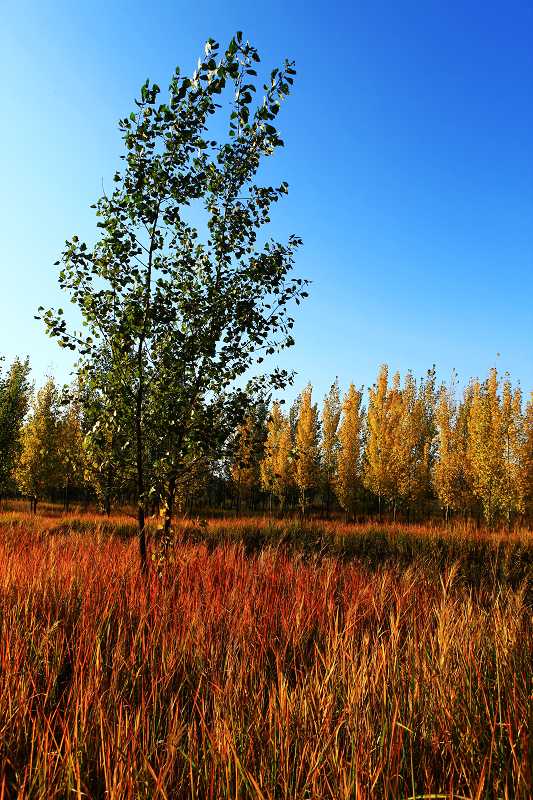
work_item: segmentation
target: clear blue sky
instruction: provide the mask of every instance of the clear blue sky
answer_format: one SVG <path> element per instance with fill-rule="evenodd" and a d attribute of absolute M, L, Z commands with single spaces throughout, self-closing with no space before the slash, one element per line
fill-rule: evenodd
<path fill-rule="evenodd" d="M 66 305 L 57 287 L 55 267 L 65 238 L 77 232 L 91 242 L 95 231 L 90 204 L 101 194 L 102 180 L 109 186 L 122 148 L 116 121 L 130 111 L 140 84 L 148 77 L 165 87 L 176 64 L 191 72 L 206 38 L 213 36 L 224 44 L 238 28 L 259 48 L 265 68 L 288 56 L 297 59 L 298 79 L 279 122 L 287 146 L 272 170 L 290 183 L 291 194 L 273 218 L 274 232 L 281 236 L 293 230 L 304 238 L 296 272 L 313 280 L 310 298 L 297 314 L 296 346 L 283 361 L 298 370 L 297 389 L 311 379 L 320 397 L 337 374 L 342 383 L 372 384 L 380 362 L 421 375 L 435 362 L 442 380 L 455 368 L 462 382 L 494 365 L 518 378 L 527 392 L 533 387 L 533 9 L 531 2 L 272 2 L 268 3 L 128 1 L 30 2 L 4 3 L 0 33 L 2 96 L 0 211 L 0 353 L 30 355 L 37 383 L 50 370 L 66 381 L 72 359 L 47 338 L 33 315 L 39 305 Z"/>

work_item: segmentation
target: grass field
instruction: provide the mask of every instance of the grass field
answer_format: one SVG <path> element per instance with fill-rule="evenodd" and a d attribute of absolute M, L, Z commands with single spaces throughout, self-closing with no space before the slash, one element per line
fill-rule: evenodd
<path fill-rule="evenodd" d="M 533 538 L 529 532 L 491 534 L 482 532 L 316 522 L 307 523 L 246 519 L 183 524 L 177 541 L 145 583 L 139 575 L 133 520 L 126 516 L 103 519 L 87 513 L 63 518 L 46 510 L 34 519 L 19 509 L 0 514 L 0 798 L 334 798 L 528 798 L 532 795 L 533 726 Z"/>

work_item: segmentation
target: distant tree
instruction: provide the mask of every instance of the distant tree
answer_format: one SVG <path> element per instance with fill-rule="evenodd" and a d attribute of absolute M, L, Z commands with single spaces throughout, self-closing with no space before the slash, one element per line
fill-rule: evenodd
<path fill-rule="evenodd" d="M 493 525 L 496 517 L 503 507 L 503 493 L 505 478 L 505 468 L 503 448 L 503 426 L 502 411 L 499 393 L 499 381 L 497 371 L 494 367 L 485 382 L 474 381 L 468 424 L 468 459 L 474 493 L 482 503 L 484 516 L 489 527 Z"/>
<path fill-rule="evenodd" d="M 250 508 L 253 504 L 254 498 L 260 483 L 260 464 L 263 456 L 265 433 L 265 413 L 264 406 L 260 403 L 256 408 L 252 407 L 247 413 L 243 421 L 238 427 L 231 468 L 231 476 L 237 491 L 239 511 L 244 503 Z"/>
<path fill-rule="evenodd" d="M 23 423 L 28 409 L 31 387 L 29 380 L 30 367 L 28 359 L 22 361 L 17 358 L 13 362 L 4 375 L 0 367 L 0 497 L 15 488 L 14 471 L 21 449 L 21 435 Z"/>
<path fill-rule="evenodd" d="M 503 383 L 502 391 L 501 412 L 503 456 L 503 482 L 501 492 L 501 505 L 506 518 L 508 527 L 510 527 L 513 517 L 522 515 L 525 511 L 526 487 L 526 472 L 524 456 L 524 442 L 526 434 L 522 409 L 522 394 L 518 387 L 513 392 L 510 380 L 506 379 Z"/>
<path fill-rule="evenodd" d="M 322 414 L 321 461 L 321 469 L 322 487 L 326 505 L 326 512 L 329 517 L 331 498 L 333 493 L 337 468 L 337 460 L 339 445 L 338 432 L 341 410 L 338 379 L 335 380 L 324 400 Z"/>
<path fill-rule="evenodd" d="M 270 497 L 276 497 L 283 512 L 288 494 L 294 482 L 293 448 L 290 422 L 282 413 L 280 403 L 274 402 L 267 423 L 267 432 L 264 450 L 264 454 L 260 467 L 261 487 L 270 493 Z"/>
<path fill-rule="evenodd" d="M 338 433 L 339 445 L 337 460 L 337 475 L 335 485 L 335 490 L 339 503 L 346 513 L 353 517 L 357 506 L 357 500 L 361 482 L 361 461 L 363 428 L 362 393 L 351 384 L 342 404 L 342 416 Z"/>
<path fill-rule="evenodd" d="M 295 437 L 295 479 L 299 494 L 299 499 L 302 515 L 305 515 L 310 498 L 317 488 L 320 474 L 319 424 L 317 405 L 312 403 L 312 388 L 310 383 L 300 396 L 299 411 Z"/>
<path fill-rule="evenodd" d="M 434 457 L 435 423 L 435 370 L 431 369 L 417 387 L 416 378 L 409 372 L 406 376 L 401 394 L 401 408 L 395 440 L 395 449 L 399 483 L 398 494 L 406 508 L 409 518 L 413 507 L 421 508 L 432 496 L 432 470 Z"/>
<path fill-rule="evenodd" d="M 531 392 L 526 408 L 524 416 L 524 427 L 522 459 L 524 474 L 525 511 L 529 518 L 533 520 L 533 392 Z"/>
<path fill-rule="evenodd" d="M 434 469 L 434 485 L 439 502 L 445 511 L 446 521 L 448 521 L 449 511 L 457 509 L 460 504 L 460 489 L 463 466 L 459 445 L 456 433 L 456 407 L 452 392 L 450 388 L 442 386 L 440 390 L 436 410 L 436 416 L 438 447 L 438 454 Z"/>
<path fill-rule="evenodd" d="M 106 383 L 106 376 L 112 374 L 112 360 L 110 354 L 101 353 L 101 363 L 92 362 L 91 369 L 81 370 L 72 393 L 74 399 L 81 412 L 85 469 L 84 477 L 85 483 L 93 489 L 97 497 L 99 504 L 109 517 L 112 505 L 125 494 L 135 492 L 135 454 L 131 439 L 131 429 L 127 424 L 129 418 L 112 403 L 114 394 Z"/>
<path fill-rule="evenodd" d="M 388 365 L 381 365 L 376 384 L 369 389 L 369 397 L 366 426 L 367 436 L 364 460 L 363 479 L 365 487 L 377 497 L 379 514 L 381 520 L 383 498 L 395 505 L 399 494 L 400 470 L 398 447 L 398 441 L 402 411 L 402 398 L 399 383 L 399 374 L 394 375 L 391 388 L 388 384 Z"/>
<path fill-rule="evenodd" d="M 17 483 L 22 493 L 30 497 L 32 501 L 32 509 L 36 513 L 38 500 L 42 497 L 49 494 L 61 484 L 62 468 L 60 451 L 61 447 L 61 419 L 60 396 L 52 378 L 48 378 L 44 386 L 39 390 L 33 403 L 30 416 L 22 431 L 22 448 L 15 472 Z"/>
<path fill-rule="evenodd" d="M 95 205 L 102 236 L 92 249 L 74 236 L 65 247 L 59 282 L 82 311 L 85 333 L 69 333 L 62 311 L 41 311 L 48 333 L 80 354 L 79 373 L 95 375 L 99 385 L 93 396 L 101 405 L 101 417 L 113 407 L 127 442 L 136 480 L 139 544 L 142 569 L 147 570 L 145 519 L 147 501 L 156 491 L 164 508 L 166 529 L 170 527 L 177 488 L 200 460 L 217 451 L 244 416 L 250 391 L 284 387 L 292 377 L 284 370 L 276 369 L 268 375 L 255 378 L 249 393 L 235 382 L 268 355 L 294 344 L 289 306 L 306 296 L 305 281 L 289 277 L 300 238 L 291 235 L 286 243 L 270 240 L 260 245 L 257 231 L 270 222 L 270 208 L 288 192 L 287 183 L 265 187 L 254 180 L 262 161 L 284 145 L 274 125 L 283 100 L 289 95 L 295 72 L 291 61 L 270 74 L 262 101 L 254 103 L 257 50 L 237 34 L 222 53 L 214 39 L 206 43 L 205 54 L 191 78 L 174 73 L 166 102 L 158 103 L 159 86 L 145 82 L 133 113 L 119 122 L 126 148 L 123 171 L 115 173 L 113 194 L 103 196 Z M 215 141 L 209 122 L 223 105 L 224 89 L 231 95 L 227 141 Z M 190 205 L 197 207 L 208 234 L 204 242 L 191 220 Z"/>
<path fill-rule="evenodd" d="M 79 488 L 84 485 L 86 472 L 86 460 L 80 410 L 76 403 L 70 402 L 64 410 L 59 422 L 59 453 L 61 477 L 64 493 L 64 500 L 65 510 L 69 512 L 71 488 L 75 486 Z"/>

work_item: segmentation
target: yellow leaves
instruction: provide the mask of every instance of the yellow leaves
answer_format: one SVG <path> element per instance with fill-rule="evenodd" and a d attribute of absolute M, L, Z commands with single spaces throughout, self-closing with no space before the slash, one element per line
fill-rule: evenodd
<path fill-rule="evenodd" d="M 267 425 L 267 437 L 265 445 L 265 455 L 260 466 L 261 484 L 263 488 L 277 497 L 282 508 L 292 482 L 292 440 L 290 424 L 288 420 L 282 413 L 280 404 L 276 402 L 273 405 Z"/>
<path fill-rule="evenodd" d="M 357 493 L 360 481 L 362 434 L 363 430 L 362 393 L 351 384 L 347 393 L 344 398 L 342 408 L 342 418 L 338 432 L 339 444 L 337 478 L 335 487 L 338 500 L 343 509 L 352 515 L 356 509 Z"/>
<path fill-rule="evenodd" d="M 308 494 L 316 488 L 318 482 L 319 466 L 319 446 L 318 435 L 319 431 L 317 406 L 312 404 L 312 388 L 310 383 L 301 394 L 299 408 L 299 413 L 295 436 L 296 463 L 295 478 L 300 494 L 301 510 L 305 512 Z"/>
<path fill-rule="evenodd" d="M 518 389 L 513 392 L 510 381 L 506 379 L 500 387 L 497 371 L 494 367 L 483 384 L 477 381 L 473 384 L 472 398 L 468 420 L 468 459 L 473 490 L 481 502 L 487 523 L 491 525 L 497 513 L 503 513 L 509 522 L 513 514 L 523 512 L 526 488 L 524 480 L 523 445 L 525 433 L 521 407 L 521 394 Z"/>

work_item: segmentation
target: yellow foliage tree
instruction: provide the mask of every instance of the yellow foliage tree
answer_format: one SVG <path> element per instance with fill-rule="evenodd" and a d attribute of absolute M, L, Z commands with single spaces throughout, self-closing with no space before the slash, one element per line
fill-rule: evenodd
<path fill-rule="evenodd" d="M 337 498 L 342 508 L 353 517 L 356 507 L 361 475 L 361 457 L 363 428 L 362 393 L 351 384 L 347 393 L 344 398 L 342 408 L 342 417 L 338 433 L 339 445 L 337 460 L 337 476 L 335 487 Z"/>
<path fill-rule="evenodd" d="M 431 495 L 431 471 L 433 459 L 435 428 L 435 390 L 434 385 L 435 375 L 434 370 L 429 370 L 426 380 L 421 381 L 418 387 L 415 379 L 411 373 L 407 373 L 401 393 L 401 406 L 396 434 L 394 438 L 395 462 L 398 475 L 398 494 L 405 505 L 410 517 L 412 506 L 420 507 Z"/>
<path fill-rule="evenodd" d="M 281 511 L 283 511 L 288 493 L 293 483 L 292 446 L 291 426 L 289 421 L 283 414 L 279 403 L 274 402 L 267 424 L 267 436 L 265 444 L 265 453 L 260 466 L 260 475 L 262 488 L 270 493 L 270 497 L 274 496 L 278 499 Z"/>
<path fill-rule="evenodd" d="M 473 491 L 482 504 L 484 516 L 488 525 L 492 526 L 497 513 L 502 509 L 505 471 L 503 452 L 502 423 L 502 410 L 499 395 L 499 382 L 497 371 L 494 367 L 484 382 L 475 381 L 473 385 L 468 427 L 468 459 Z"/>
<path fill-rule="evenodd" d="M 369 397 L 366 428 L 367 434 L 363 474 L 363 484 L 377 496 L 380 520 L 383 499 L 389 500 L 395 505 L 399 493 L 400 473 L 400 461 L 398 455 L 398 441 L 403 402 L 399 382 L 399 374 L 394 375 L 391 388 L 388 384 L 388 368 L 386 364 L 380 367 L 376 384 L 369 389 Z"/>
<path fill-rule="evenodd" d="M 338 379 L 332 385 L 329 392 L 324 399 L 322 414 L 321 463 L 322 485 L 326 504 L 326 511 L 329 517 L 331 497 L 334 489 L 339 445 L 338 430 L 341 412 Z"/>
<path fill-rule="evenodd" d="M 472 505 L 473 498 L 470 486 L 468 459 L 468 424 L 472 394 L 472 386 L 467 387 L 464 394 L 463 401 L 457 404 L 451 387 L 442 386 L 439 392 L 435 415 L 436 427 L 437 455 L 433 471 L 433 483 L 437 497 L 445 512 L 447 521 L 450 511 L 467 511 Z"/>
<path fill-rule="evenodd" d="M 524 416 L 524 425 L 523 448 L 522 460 L 524 472 L 524 482 L 525 510 L 529 517 L 533 517 L 533 392 L 531 392 L 526 408 Z"/>
<path fill-rule="evenodd" d="M 526 482 L 526 466 L 524 456 L 524 443 L 526 435 L 525 424 L 525 419 L 522 414 L 522 395 L 520 389 L 516 388 L 513 393 L 510 381 L 506 379 L 503 384 L 502 394 L 501 413 L 503 456 L 503 480 L 501 490 L 501 505 L 506 517 L 508 526 L 510 527 L 513 516 L 523 514 L 525 510 L 525 503 L 527 487 Z"/>
<path fill-rule="evenodd" d="M 301 512 L 305 515 L 310 496 L 316 489 L 318 484 L 320 463 L 319 462 L 319 424 L 317 406 L 312 403 L 312 388 L 310 383 L 302 393 L 300 398 L 298 419 L 296 427 L 295 443 L 296 459 L 295 479 L 299 492 Z"/>
<path fill-rule="evenodd" d="M 21 492 L 31 497 L 33 510 L 36 512 L 38 500 L 60 485 L 62 476 L 62 466 L 60 454 L 61 446 L 61 424 L 59 402 L 59 394 L 52 378 L 49 378 L 37 394 L 33 403 L 30 417 L 23 429 L 21 440 L 22 447 L 15 474 L 16 481 Z"/>

